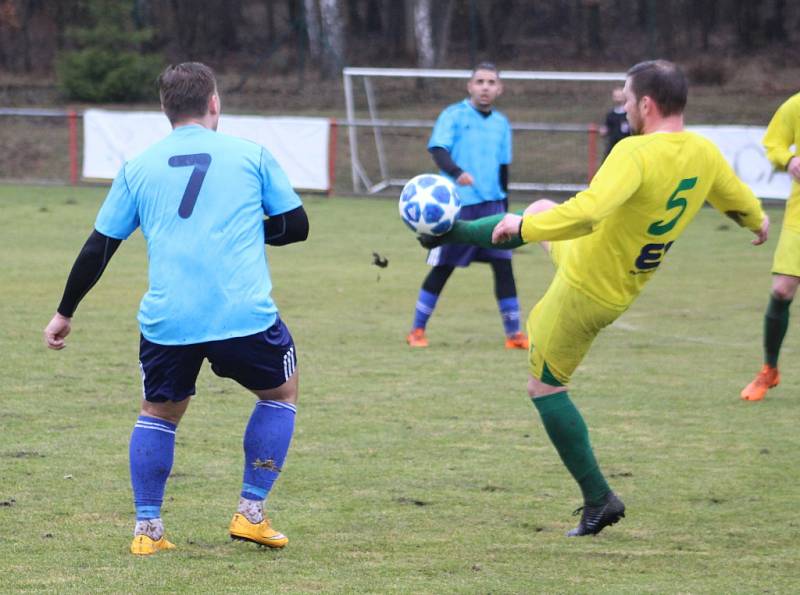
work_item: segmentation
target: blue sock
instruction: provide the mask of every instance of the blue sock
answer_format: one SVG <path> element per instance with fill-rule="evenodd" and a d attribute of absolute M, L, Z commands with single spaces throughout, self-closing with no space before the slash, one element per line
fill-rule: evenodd
<path fill-rule="evenodd" d="M 160 518 L 165 486 L 173 465 L 176 425 L 161 419 L 145 416 L 139 416 L 131 435 L 129 450 L 130 470 L 137 521 Z"/>
<path fill-rule="evenodd" d="M 251 416 L 244 435 L 244 447 L 245 461 L 241 497 L 251 500 L 265 500 L 284 464 L 293 433 L 296 411 L 295 404 L 269 400 L 259 400 Z"/>
<path fill-rule="evenodd" d="M 432 314 L 434 310 L 439 296 L 422 289 L 420 289 L 418 300 L 416 304 L 412 328 L 425 328 L 428 320 Z"/>
<path fill-rule="evenodd" d="M 515 295 L 514 297 L 503 298 L 498 300 L 498 307 L 501 315 L 505 333 L 508 337 L 520 331 L 520 311 L 518 299 Z"/>

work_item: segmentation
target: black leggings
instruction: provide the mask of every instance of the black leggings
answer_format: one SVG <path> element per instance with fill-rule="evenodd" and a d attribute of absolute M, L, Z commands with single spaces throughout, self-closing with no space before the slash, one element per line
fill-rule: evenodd
<path fill-rule="evenodd" d="M 517 293 L 513 272 L 511 259 L 497 259 L 497 260 L 488 261 L 492 268 L 494 277 L 494 289 L 497 300 L 507 298 L 516 297 Z M 448 279 L 453 272 L 455 267 L 451 265 L 438 265 L 433 267 L 423 282 L 422 289 L 428 292 L 436 295 L 440 295 Z"/>

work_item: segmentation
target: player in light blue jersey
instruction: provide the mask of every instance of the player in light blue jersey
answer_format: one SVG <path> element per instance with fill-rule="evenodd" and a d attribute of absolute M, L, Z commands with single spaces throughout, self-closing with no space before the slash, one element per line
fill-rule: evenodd
<path fill-rule="evenodd" d="M 489 63 L 482 63 L 476 66 L 467 85 L 469 97 L 458 103 L 448 106 L 438 117 L 428 144 L 428 149 L 441 172 L 456 184 L 462 207 L 460 219 L 469 220 L 505 212 L 507 208 L 508 167 L 512 160 L 512 132 L 507 118 L 493 107 L 493 103 L 503 90 L 496 65 Z M 528 340 L 520 330 L 519 305 L 511 261 L 511 251 L 457 244 L 450 244 L 435 248 L 428 254 L 428 264 L 433 267 L 425 279 L 419 292 L 411 330 L 406 341 L 412 347 L 427 347 L 426 326 L 445 284 L 456 267 L 465 267 L 474 261 L 488 262 L 493 269 L 495 293 L 506 336 L 505 347 L 511 349 L 528 349 Z"/>
<path fill-rule="evenodd" d="M 140 361 L 144 398 L 130 441 L 130 468 L 136 513 L 132 554 L 145 555 L 176 547 L 165 538 L 160 509 L 173 460 L 177 426 L 195 392 L 195 381 L 205 358 L 217 375 L 231 378 L 254 393 L 258 399 L 244 434 L 244 474 L 238 509 L 229 527 L 231 537 L 282 548 L 289 540 L 271 527 L 262 506 L 284 463 L 293 432 L 298 392 L 297 358 L 293 340 L 270 296 L 271 281 L 263 244 L 282 245 L 307 239 L 309 219 L 281 167 L 265 149 L 254 143 L 216 132 L 220 114 L 220 100 L 213 71 L 199 62 L 167 67 L 158 79 L 162 108 L 172 124 L 173 132 L 121 168 L 96 218 L 95 228 L 72 267 L 60 305 L 44 332 L 47 347 L 62 350 L 77 305 L 99 278 L 120 243 L 140 227 L 146 240 L 149 262 L 149 287 L 140 304 Z"/>

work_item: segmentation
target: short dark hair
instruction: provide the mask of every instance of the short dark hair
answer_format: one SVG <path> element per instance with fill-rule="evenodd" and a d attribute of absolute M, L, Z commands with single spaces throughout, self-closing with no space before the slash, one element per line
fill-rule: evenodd
<path fill-rule="evenodd" d="M 493 72 L 499 76 L 499 70 L 495 63 L 487 61 L 483 61 L 475 65 L 472 71 L 472 76 L 474 76 L 477 71 L 482 70 Z"/>
<path fill-rule="evenodd" d="M 664 60 L 654 60 L 638 63 L 628 70 L 627 75 L 630 80 L 632 90 L 637 100 L 645 96 L 651 97 L 658 106 L 663 116 L 668 116 L 682 113 L 686 105 L 688 93 L 688 82 L 682 70 L 674 63 Z"/>
<path fill-rule="evenodd" d="M 167 66 L 158 78 L 159 94 L 164 111 L 171 123 L 191 117 L 202 117 L 208 112 L 208 100 L 217 90 L 216 78 L 211 68 L 199 62 L 187 62 L 179 64 Z"/>

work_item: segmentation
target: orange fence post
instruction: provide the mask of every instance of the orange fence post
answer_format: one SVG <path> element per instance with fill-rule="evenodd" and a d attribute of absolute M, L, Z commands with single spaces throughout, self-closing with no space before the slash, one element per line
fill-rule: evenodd
<path fill-rule="evenodd" d="M 590 123 L 588 129 L 588 160 L 587 183 L 590 183 L 597 169 L 597 144 L 598 128 L 595 123 Z"/>
<path fill-rule="evenodd" d="M 69 136 L 69 149 L 70 171 L 70 182 L 72 185 L 76 185 L 78 181 L 78 160 L 77 155 L 78 151 L 77 126 L 78 113 L 74 110 L 69 110 L 68 114 Z"/>

